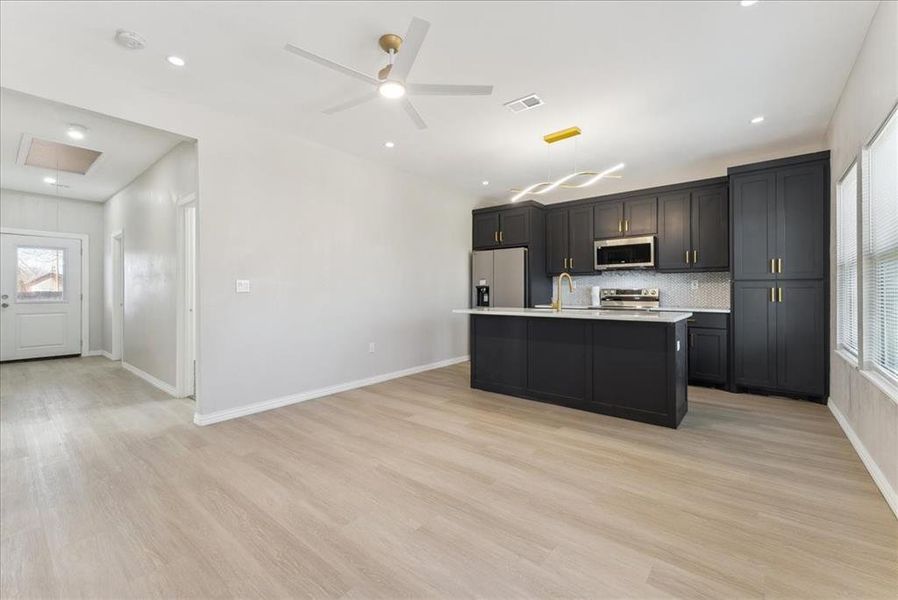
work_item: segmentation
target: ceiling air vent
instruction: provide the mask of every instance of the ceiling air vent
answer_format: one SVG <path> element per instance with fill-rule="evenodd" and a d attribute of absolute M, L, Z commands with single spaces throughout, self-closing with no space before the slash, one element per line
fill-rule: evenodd
<path fill-rule="evenodd" d="M 504 106 L 514 113 L 518 113 L 527 110 L 543 105 L 544 103 L 541 98 L 534 94 L 533 94 L 505 103 Z"/>

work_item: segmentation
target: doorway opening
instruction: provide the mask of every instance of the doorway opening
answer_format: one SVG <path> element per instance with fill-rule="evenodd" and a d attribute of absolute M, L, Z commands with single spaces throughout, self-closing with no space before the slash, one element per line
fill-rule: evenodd
<path fill-rule="evenodd" d="M 197 251 L 197 205 L 195 193 L 191 193 L 178 200 L 179 259 L 181 276 L 179 283 L 178 330 L 179 334 L 178 345 L 178 363 L 177 388 L 179 397 L 191 397 L 195 399 L 196 383 L 196 330 L 197 324 L 196 313 L 197 271 L 196 267 Z"/>

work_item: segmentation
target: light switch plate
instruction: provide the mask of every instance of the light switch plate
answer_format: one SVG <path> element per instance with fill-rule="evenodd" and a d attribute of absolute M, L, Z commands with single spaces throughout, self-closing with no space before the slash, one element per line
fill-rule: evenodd
<path fill-rule="evenodd" d="M 236 282 L 236 293 L 250 293 L 251 289 L 250 280 L 245 280 L 237 279 Z"/>

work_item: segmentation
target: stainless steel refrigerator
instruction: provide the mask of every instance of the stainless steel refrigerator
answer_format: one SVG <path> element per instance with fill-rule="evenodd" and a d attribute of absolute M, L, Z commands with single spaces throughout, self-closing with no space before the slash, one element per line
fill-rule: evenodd
<path fill-rule="evenodd" d="M 493 307 L 527 307 L 530 300 L 528 296 L 529 288 L 528 257 L 526 248 L 511 248 L 498 250 L 476 251 L 472 253 L 472 284 L 471 288 L 472 306 L 477 306 L 477 286 L 489 286 L 489 300 L 487 305 Z"/>

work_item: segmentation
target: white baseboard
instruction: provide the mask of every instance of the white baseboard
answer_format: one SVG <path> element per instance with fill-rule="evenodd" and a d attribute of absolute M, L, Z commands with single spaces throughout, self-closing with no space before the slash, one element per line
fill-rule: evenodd
<path fill-rule="evenodd" d="M 102 350 L 101 355 L 110 360 L 117 360 L 119 359 L 114 358 L 112 354 L 108 351 Z"/>
<path fill-rule="evenodd" d="M 898 491 L 891 487 L 889 482 L 845 417 L 833 402 L 829 401 L 828 406 L 877 486 L 896 517 L 898 517 Z"/>
<path fill-rule="evenodd" d="M 159 389 L 172 396 L 177 396 L 177 393 L 174 387 L 142 370 L 124 361 L 121 362 L 122 367 Z"/>
<path fill-rule="evenodd" d="M 91 350 L 86 352 L 85 352 L 80 356 L 84 357 L 97 356 L 101 356 L 105 355 L 105 351 L 101 350 Z"/>
<path fill-rule="evenodd" d="M 265 411 L 370 385 L 464 362 L 469 361 L 469 356 L 466 355 L 415 367 L 323 388 L 262 401 L 231 409 L 204 414 L 194 414 L 194 423 L 198 425 L 208 425 Z"/>

